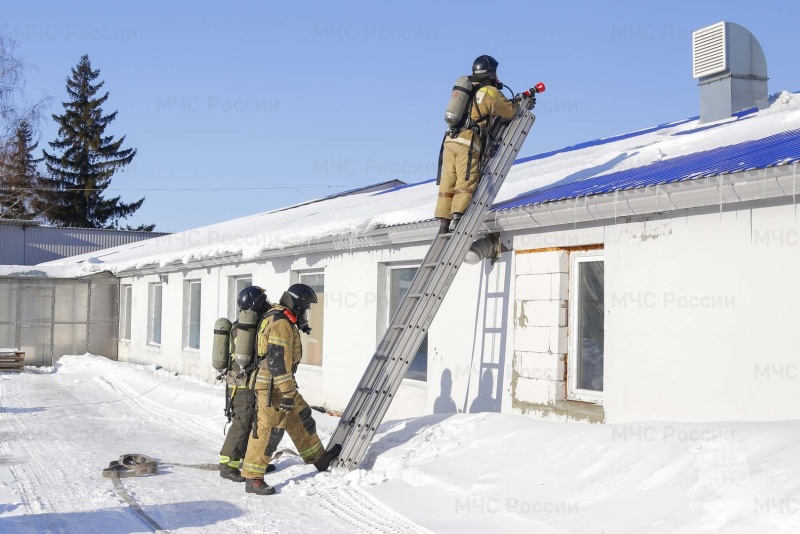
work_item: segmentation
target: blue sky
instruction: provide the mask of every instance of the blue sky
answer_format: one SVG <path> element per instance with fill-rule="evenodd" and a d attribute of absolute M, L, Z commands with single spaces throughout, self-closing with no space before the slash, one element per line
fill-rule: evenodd
<path fill-rule="evenodd" d="M 111 95 L 104 111 L 120 111 L 111 132 L 127 135 L 127 146 L 139 149 L 133 165 L 111 183 L 126 200 L 147 196 L 142 209 L 128 221 L 133 225 L 154 222 L 160 231 L 177 231 L 222 221 L 389 179 L 413 181 L 433 178 L 444 124 L 443 115 L 454 79 L 469 72 L 473 58 L 486 52 L 500 60 L 499 77 L 517 92 L 543 80 L 549 90 L 539 98 L 536 129 L 523 148 L 523 156 L 695 115 L 699 112 L 697 82 L 691 78 L 691 31 L 722 20 L 737 22 L 755 33 L 765 51 L 770 71 L 769 91 L 800 90 L 798 52 L 792 52 L 797 16 L 787 0 L 751 2 L 710 1 L 522 2 L 428 2 L 194 2 L 190 5 L 149 1 L 127 2 L 19 2 L 4 6 L 2 21 L 20 43 L 19 53 L 37 68 L 26 75 L 28 96 L 51 95 L 50 113 L 61 113 L 65 79 L 82 54 L 88 54 Z M 55 138 L 56 129 L 49 117 L 42 125 L 41 147 Z"/>

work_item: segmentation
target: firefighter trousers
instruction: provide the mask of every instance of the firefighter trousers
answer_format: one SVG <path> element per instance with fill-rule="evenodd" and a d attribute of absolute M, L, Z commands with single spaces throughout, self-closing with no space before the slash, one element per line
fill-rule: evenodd
<path fill-rule="evenodd" d="M 442 169 L 435 215 L 436 218 L 451 219 L 454 212 L 464 214 L 469 205 L 480 178 L 480 162 L 479 151 L 473 148 L 469 176 L 467 176 L 467 169 L 470 151 L 469 146 L 455 142 L 445 142 L 442 160 Z"/>
<path fill-rule="evenodd" d="M 263 479 L 267 467 L 286 431 L 303 459 L 307 463 L 312 462 L 325 450 L 316 432 L 316 428 L 311 409 L 298 392 L 295 397 L 293 411 L 286 413 L 277 409 L 281 399 L 281 393 L 276 387 L 273 391 L 271 406 L 267 406 L 268 390 L 257 390 L 257 423 L 254 429 L 257 433 L 257 437 L 250 433 L 247 450 L 241 470 L 244 477 L 251 479 Z"/>
<path fill-rule="evenodd" d="M 228 386 L 228 395 L 232 395 L 232 413 L 231 424 L 228 430 L 222 447 L 219 454 L 219 464 L 226 464 L 237 469 L 241 469 L 241 464 L 247 449 L 248 440 L 253 420 L 252 400 L 251 389 L 239 386 Z"/>

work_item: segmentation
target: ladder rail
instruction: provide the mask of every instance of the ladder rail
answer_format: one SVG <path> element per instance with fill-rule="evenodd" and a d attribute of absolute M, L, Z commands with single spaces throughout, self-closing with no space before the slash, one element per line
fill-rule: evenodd
<path fill-rule="evenodd" d="M 406 373 L 440 306 L 442 301 L 480 228 L 487 212 L 535 119 L 530 112 L 531 102 L 527 99 L 522 102 L 519 112 L 511 122 L 503 124 L 497 122 L 493 130 L 500 139 L 496 152 L 488 163 L 467 211 L 453 234 L 438 234 L 435 239 L 367 367 L 328 445 L 342 444 L 343 450 L 336 464 L 353 469 L 361 462 Z"/>
<path fill-rule="evenodd" d="M 429 301 L 430 306 L 419 306 L 413 316 L 423 327 L 420 332 L 406 338 L 402 344 L 401 353 L 405 353 L 405 358 L 399 357 L 388 362 L 382 377 L 380 390 L 384 392 L 383 398 L 367 407 L 367 412 L 359 414 L 349 436 L 347 447 L 343 447 L 340 464 L 352 469 L 356 468 L 362 459 L 379 425 L 391 404 L 390 400 L 399 388 L 405 375 L 404 367 L 416 351 L 438 310 L 445 292 L 452 282 L 467 252 L 475 237 L 475 232 L 470 230 L 481 225 L 487 210 L 473 209 L 466 211 L 471 214 L 473 221 L 463 220 L 458 224 L 463 229 L 449 241 L 448 247 L 452 249 L 449 263 L 454 268 L 443 271 L 431 273 L 432 293 L 437 294 L 437 298 Z M 484 181 L 485 187 L 492 199 L 498 190 L 498 181 L 502 181 L 513 163 L 513 157 L 518 150 L 506 141 L 490 163 L 483 177 L 491 173 L 492 179 Z M 516 130 L 509 127 L 510 137 L 525 136 L 534 119 L 530 114 L 530 121 L 520 121 Z M 480 200 L 481 195 L 476 191 L 474 203 L 486 205 L 486 199 Z"/>
<path fill-rule="evenodd" d="M 392 328 L 398 324 L 408 324 L 408 309 L 402 305 L 407 301 L 404 299 L 389 324 L 390 325 L 379 344 L 375 353 L 357 387 L 357 391 L 361 391 L 362 395 L 355 395 L 343 414 L 342 421 L 348 421 L 356 414 L 363 410 L 363 406 L 369 399 L 370 395 L 363 392 L 364 389 L 381 390 L 373 386 L 385 368 L 386 361 L 376 361 L 375 356 L 380 355 L 387 356 L 397 342 L 401 334 Z M 420 278 L 419 273 L 413 280 L 407 295 L 417 292 L 424 294 L 428 293 L 426 288 L 430 280 L 430 276 Z M 436 256 L 437 262 L 444 250 L 447 239 L 441 239 L 441 235 L 437 235 L 435 242 L 429 251 L 427 256 Z M 348 432 L 348 428 L 340 424 L 331 439 L 331 443 L 339 443 Z"/>

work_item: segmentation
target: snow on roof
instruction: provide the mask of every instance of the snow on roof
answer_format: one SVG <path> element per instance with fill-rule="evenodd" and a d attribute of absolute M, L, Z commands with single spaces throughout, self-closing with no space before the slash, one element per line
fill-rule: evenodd
<path fill-rule="evenodd" d="M 495 210 L 613 191 L 794 162 L 800 160 L 800 95 L 782 92 L 765 111 L 747 110 L 729 119 L 700 126 L 696 117 L 569 147 L 516 161 L 496 199 Z M 120 271 L 241 254 L 243 260 L 251 259 L 266 251 L 307 244 L 334 236 L 354 236 L 373 229 L 421 222 L 431 220 L 438 191 L 433 179 L 409 185 L 399 185 L 386 189 L 363 188 L 316 201 L 224 222 L 92 253 L 54 261 L 43 265 L 73 264 L 89 261 L 95 263 L 86 269 Z M 538 135 L 545 126 L 536 125 L 531 135 Z"/>
<path fill-rule="evenodd" d="M 95 266 L 96 262 L 88 261 L 78 263 L 67 263 L 59 265 L 53 265 L 45 264 L 34 266 L 0 265 L 0 278 L 38 278 L 71 279 L 86 276 L 103 269 Z"/>

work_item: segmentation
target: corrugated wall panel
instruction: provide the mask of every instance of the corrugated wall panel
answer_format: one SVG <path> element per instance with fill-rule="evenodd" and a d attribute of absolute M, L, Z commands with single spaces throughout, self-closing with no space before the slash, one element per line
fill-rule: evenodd
<path fill-rule="evenodd" d="M 25 227 L 12 224 L 0 224 L 0 265 L 32 265 L 74 255 L 87 253 L 165 235 L 161 233 L 144 233 L 83 229 L 56 228 L 31 226 Z"/>
<path fill-rule="evenodd" d="M 25 260 L 25 242 L 24 227 L 20 226 L 6 225 L 0 225 L 0 265 L 26 265 Z"/>

